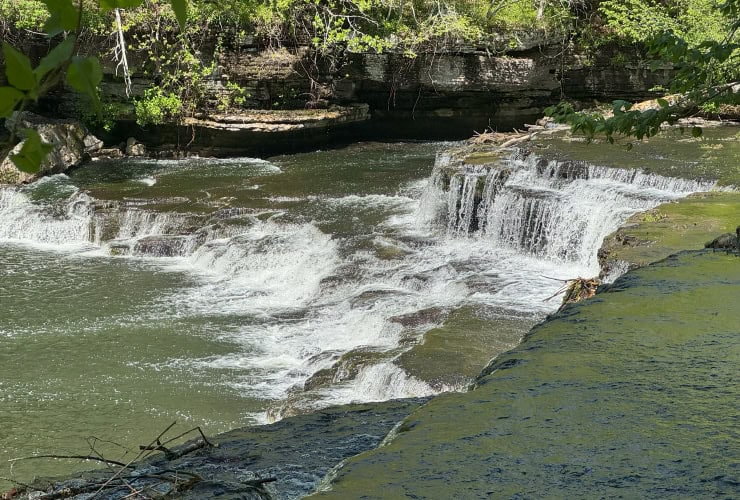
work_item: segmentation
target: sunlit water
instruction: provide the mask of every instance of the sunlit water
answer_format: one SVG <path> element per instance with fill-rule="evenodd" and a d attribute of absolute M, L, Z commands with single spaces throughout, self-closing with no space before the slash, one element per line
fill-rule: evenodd
<path fill-rule="evenodd" d="M 119 446 L 89 439 L 91 435 L 136 449 L 176 419 L 185 428 L 199 425 L 211 433 L 340 403 L 378 400 L 462 390 L 491 358 L 515 345 L 523 333 L 559 305 L 557 299 L 549 300 L 565 279 L 596 274 L 595 255 L 601 238 L 631 213 L 707 186 L 653 186 L 605 175 L 586 186 L 607 196 L 618 207 L 603 224 L 593 218 L 607 216 L 592 209 L 586 243 L 573 243 L 574 251 L 526 243 L 526 223 L 521 237 L 505 239 L 519 215 L 506 215 L 490 198 L 479 229 L 451 230 L 438 217 L 456 217 L 465 205 L 464 178 L 490 175 L 482 172 L 462 173 L 455 191 L 429 180 L 436 152 L 447 144 L 358 144 L 341 150 L 259 159 L 102 162 L 19 189 L 0 189 L 0 460 L 39 454 L 90 454 L 91 448 L 120 458 Z M 550 207 L 562 220 L 585 185 L 565 187 L 572 193 L 551 194 L 562 187 L 537 177 L 535 163 L 516 159 L 518 171 L 498 200 L 511 209 L 525 187 L 539 192 L 535 199 L 570 200 Z M 60 473 L 91 466 L 77 461 L 20 461 L 0 473 L 26 481 L 34 474 Z M 603 196 L 592 205 L 604 207 Z"/>

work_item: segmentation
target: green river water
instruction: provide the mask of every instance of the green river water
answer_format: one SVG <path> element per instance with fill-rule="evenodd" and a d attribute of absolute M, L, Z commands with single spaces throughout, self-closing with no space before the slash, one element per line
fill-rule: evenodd
<path fill-rule="evenodd" d="M 492 356 L 511 347 L 548 308 L 512 306 L 495 300 L 472 299 L 465 285 L 454 285 L 471 273 L 470 248 L 449 246 L 438 236 L 416 226 L 414 213 L 440 144 L 360 144 L 340 150 L 268 159 L 100 162 L 5 195 L 3 228 L 7 241 L 0 245 L 0 475 L 20 480 L 90 468 L 94 463 L 75 460 L 8 461 L 37 454 L 88 455 L 93 448 L 109 458 L 126 459 L 129 450 L 148 441 L 175 420 L 180 431 L 198 425 L 211 434 L 332 404 L 432 394 L 445 388 L 463 388 Z M 407 358 L 409 376 L 391 360 L 418 343 L 425 331 L 444 324 L 451 314 L 450 324 L 473 324 L 457 334 L 458 360 L 443 370 L 422 369 L 414 356 Z M 208 245 L 178 255 L 131 243 L 164 234 L 174 239 L 208 231 Z M 83 191 L 97 202 L 95 213 L 67 214 L 70 198 Z M 445 265 L 449 257 L 460 261 L 461 270 L 449 269 L 425 289 L 416 277 Z M 507 330 L 492 335 L 490 325 L 500 320 Z M 305 382 L 314 390 L 302 391 Z"/>
<path fill-rule="evenodd" d="M 740 490 L 740 447 L 737 367 L 740 362 L 740 314 L 737 305 L 740 294 L 740 257 L 708 251 L 684 253 L 625 276 L 594 300 L 570 306 L 552 320 L 535 328 L 521 346 L 497 359 L 469 393 L 438 397 L 416 411 L 402 423 L 388 444 L 346 461 L 333 475 L 332 488 L 317 498 L 736 498 Z"/>
<path fill-rule="evenodd" d="M 557 300 L 548 301 L 566 278 L 599 274 L 596 253 L 602 239 L 633 214 L 712 186 L 648 175 L 640 178 L 595 168 L 587 179 L 546 178 L 531 159 L 513 159 L 516 169 L 499 201 L 465 234 L 466 186 L 489 174 L 477 170 L 465 173 L 454 196 L 429 183 L 436 153 L 451 146 L 443 143 L 386 144 L 362 143 L 336 150 L 258 159 L 99 162 L 18 190 L 0 187 L 0 475 L 21 481 L 90 468 L 93 463 L 76 460 L 4 461 L 39 454 L 89 454 L 92 448 L 112 459 L 132 458 L 131 449 L 148 442 L 174 420 L 181 431 L 198 425 L 211 434 L 250 424 L 264 423 L 338 404 L 451 393 L 415 411 L 393 442 L 339 472 L 336 498 L 416 496 L 432 498 L 476 498 L 486 495 L 477 485 L 462 491 L 458 482 L 480 483 L 479 473 L 504 454 L 522 462 L 537 446 L 536 430 L 542 431 L 544 447 L 558 436 L 578 443 L 619 437 L 643 420 L 619 420 L 639 403 L 626 402 L 581 438 L 560 429 L 561 422 L 548 415 L 520 425 L 534 409 L 536 387 L 581 388 L 562 416 L 576 428 L 594 415 L 579 412 L 604 396 L 591 392 L 628 387 L 602 373 L 589 384 L 563 382 L 556 374 L 580 380 L 592 377 L 595 365 L 614 363 L 620 378 L 628 360 L 653 347 L 629 340 L 642 338 L 638 330 L 598 351 L 598 359 L 584 363 L 594 341 L 569 333 L 580 317 L 574 313 L 555 323 L 549 341 L 520 347 L 531 359 L 481 379 L 477 391 L 461 394 L 492 358 L 514 348 L 529 329 L 558 307 Z M 666 299 L 665 310 L 652 309 L 653 298 L 646 295 L 640 308 L 603 299 L 597 307 L 579 312 L 589 333 L 600 317 L 611 318 L 611 307 L 624 307 L 620 317 L 638 325 L 642 314 L 657 315 L 693 343 L 690 320 L 675 321 L 675 310 L 685 307 L 658 288 L 657 295 Z M 494 442 L 484 429 L 504 405 L 502 434 L 513 438 Z M 738 287 L 732 276 L 727 285 L 705 299 L 730 304 Z M 734 136 L 719 131 L 707 151 L 730 150 Z M 578 474 L 584 464 L 548 457 L 565 474 Z M 651 153 L 664 166 L 674 152 L 658 141 Z M 542 496 L 543 491 L 513 485 L 503 495 Z M 572 393 L 546 395 L 549 413 L 558 413 L 557 400 Z M 722 331 L 731 332 L 740 323 L 722 312 Z M 719 345 L 724 356 L 737 359 L 737 344 Z M 735 261 L 716 255 L 707 266 L 726 266 Z M 667 177 L 679 173 L 645 164 L 641 166 Z M 454 227 L 438 220 L 442 212 L 459 223 Z M 506 388 L 507 372 L 523 377 Z M 733 393 L 723 394 L 720 403 L 732 407 Z M 549 157 L 556 146 L 546 141 L 541 149 Z M 706 467 L 721 470 L 713 453 Z M 723 425 L 733 419 L 731 412 L 722 415 Z M 523 425 L 530 437 L 516 438 Z M 517 350 L 500 361 L 522 357 Z M 486 468 L 487 482 L 499 477 Z M 520 228 L 520 236 L 510 237 L 510 228 Z M 473 465 L 484 454 L 486 466 Z M 681 378 L 679 364 L 670 376 Z M 567 333 L 561 354 L 559 338 Z M 578 491 L 570 484 L 563 495 Z"/>

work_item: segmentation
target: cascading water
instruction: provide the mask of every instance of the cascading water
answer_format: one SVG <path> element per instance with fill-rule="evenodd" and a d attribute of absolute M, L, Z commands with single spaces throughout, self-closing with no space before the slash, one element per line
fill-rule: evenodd
<path fill-rule="evenodd" d="M 564 279 L 597 274 L 596 253 L 602 238 L 632 214 L 694 191 L 709 189 L 712 185 L 577 163 L 548 161 L 520 153 L 493 166 L 455 165 L 450 156 L 440 155 L 428 181 L 431 145 L 359 145 L 347 150 L 277 158 L 276 164 L 248 159 L 98 164 L 19 188 L 0 188 L 0 297 L 3 301 L 0 341 L 11 359 L 65 355 L 65 359 L 42 373 L 29 364 L 20 369 L 0 366 L 0 380 L 22 379 L 0 388 L 0 402 L 17 402 L 17 413 L 27 412 L 27 393 L 44 394 L 46 405 L 8 435 L 37 424 L 40 436 L 69 408 L 93 396 L 96 406 L 118 416 L 123 401 L 132 406 L 127 418 L 137 428 L 151 428 L 151 417 L 190 419 L 198 425 L 213 418 L 214 407 L 225 416 L 214 425 L 217 430 L 339 403 L 421 395 L 462 389 L 490 358 L 511 347 L 536 322 L 557 307 L 556 301 L 546 302 Z"/>
<path fill-rule="evenodd" d="M 670 178 L 638 171 L 602 167 L 571 161 L 551 161 L 518 151 L 509 159 L 488 167 L 453 164 L 448 156 L 439 157 L 435 169 L 446 174 L 433 176 L 437 196 L 447 197 L 425 214 L 427 220 L 439 219 L 439 211 L 445 208 L 449 235 L 474 235 L 489 240 L 493 245 L 514 250 L 548 260 L 579 263 L 593 274 L 598 274 L 597 250 L 606 236 L 617 229 L 629 216 L 694 192 L 711 190 L 715 183 Z M 443 185 L 445 179 L 449 179 L 447 187 Z"/>
<path fill-rule="evenodd" d="M 89 244 L 93 235 L 92 216 L 94 211 L 93 200 L 86 194 L 64 183 L 65 176 L 53 176 L 39 180 L 32 188 L 21 189 L 13 188 L 0 188 L 0 240 L 54 246 L 77 246 Z M 50 203 L 34 203 L 34 198 L 50 199 Z"/>

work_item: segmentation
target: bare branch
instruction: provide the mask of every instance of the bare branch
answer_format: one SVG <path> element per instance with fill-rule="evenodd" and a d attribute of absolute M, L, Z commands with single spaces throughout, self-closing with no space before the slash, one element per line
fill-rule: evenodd
<path fill-rule="evenodd" d="M 8 460 L 9 462 L 14 463 L 18 461 L 22 461 L 45 458 L 60 459 L 68 459 L 91 460 L 118 466 L 126 468 L 131 464 L 124 464 L 124 463 L 92 455 L 63 455 L 49 454 L 47 455 L 37 455 L 25 457 L 21 457 Z"/>
<path fill-rule="evenodd" d="M 119 8 L 114 9 L 116 22 L 117 39 L 114 54 L 115 59 L 118 63 L 116 67 L 116 75 L 120 67 L 122 69 L 125 86 L 126 97 L 130 97 L 132 84 L 127 58 L 126 45 L 123 30 L 120 12 Z"/>

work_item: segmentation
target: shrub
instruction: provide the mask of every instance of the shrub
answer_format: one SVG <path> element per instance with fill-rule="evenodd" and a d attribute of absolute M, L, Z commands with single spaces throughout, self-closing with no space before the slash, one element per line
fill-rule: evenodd
<path fill-rule="evenodd" d="M 172 120 L 177 121 L 181 118 L 183 111 L 183 104 L 181 99 L 173 93 L 166 93 L 159 87 L 154 87 L 146 90 L 142 98 L 135 100 L 134 103 L 137 124 L 144 126 L 149 124 L 158 125 Z"/>

